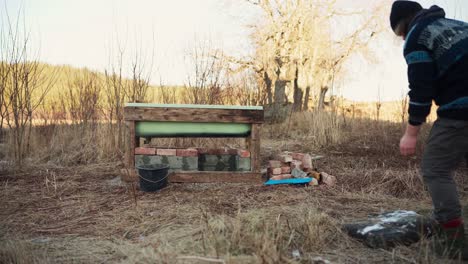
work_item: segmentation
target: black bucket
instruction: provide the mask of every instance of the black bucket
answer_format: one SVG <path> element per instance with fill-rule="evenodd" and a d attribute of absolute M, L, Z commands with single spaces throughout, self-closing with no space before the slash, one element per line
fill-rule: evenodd
<path fill-rule="evenodd" d="M 169 167 L 165 165 L 143 165 L 141 166 L 137 166 L 138 171 L 140 180 L 140 190 L 147 192 L 154 192 L 163 188 L 167 186 L 168 180 L 168 175 Z"/>

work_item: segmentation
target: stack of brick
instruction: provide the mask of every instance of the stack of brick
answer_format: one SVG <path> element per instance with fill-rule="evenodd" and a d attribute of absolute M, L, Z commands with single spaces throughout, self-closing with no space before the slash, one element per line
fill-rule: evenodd
<path fill-rule="evenodd" d="M 309 177 L 312 178 L 310 185 L 318 185 L 321 183 L 328 185 L 335 185 L 336 181 L 336 177 L 325 173 L 320 173 L 315 169 L 313 167 L 312 156 L 309 154 L 299 153 L 283 152 L 275 157 L 275 159 L 269 161 L 267 172 L 268 176 L 271 180 L 278 180 L 296 178 L 305 178 Z"/>
<path fill-rule="evenodd" d="M 194 171 L 198 169 L 198 150 L 193 148 L 187 149 L 170 149 L 146 147 L 139 147 L 135 149 L 135 166 L 150 165 L 165 165 L 169 166 L 171 170 L 175 170 Z"/>
<path fill-rule="evenodd" d="M 251 171 L 251 165 L 250 152 L 245 150 L 235 149 L 205 149 L 201 148 L 175 149 L 171 149 L 147 147 L 139 147 L 135 149 L 135 166 L 148 165 L 157 165 L 159 164 L 168 165 L 172 171 L 176 170 L 189 171 Z"/>

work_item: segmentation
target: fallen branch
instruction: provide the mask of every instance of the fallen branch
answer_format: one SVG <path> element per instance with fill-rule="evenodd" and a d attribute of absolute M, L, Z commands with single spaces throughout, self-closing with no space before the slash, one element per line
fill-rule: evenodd
<path fill-rule="evenodd" d="M 193 260 L 197 260 L 209 262 L 214 263 L 227 263 L 222 259 L 211 258 L 196 256 L 179 256 L 181 257 L 177 257 L 177 259 Z"/>

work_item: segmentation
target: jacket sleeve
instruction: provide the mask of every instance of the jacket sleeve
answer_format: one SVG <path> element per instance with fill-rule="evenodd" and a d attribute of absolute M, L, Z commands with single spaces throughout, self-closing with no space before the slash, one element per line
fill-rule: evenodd
<path fill-rule="evenodd" d="M 410 90 L 409 95 L 410 100 L 409 105 L 409 123 L 412 125 L 420 125 L 425 122 L 427 117 L 430 113 L 433 100 L 436 94 L 436 88 L 437 72 L 435 63 L 431 55 L 430 51 L 422 47 L 414 50 L 405 50 L 405 57 L 408 67 L 408 77 Z"/>

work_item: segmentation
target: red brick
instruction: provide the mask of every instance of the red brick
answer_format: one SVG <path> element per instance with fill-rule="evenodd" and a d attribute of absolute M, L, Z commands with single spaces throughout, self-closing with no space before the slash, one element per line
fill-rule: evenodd
<path fill-rule="evenodd" d="M 272 180 L 281 180 L 288 179 L 292 178 L 292 175 L 290 174 L 282 174 L 280 175 L 276 175 L 270 178 Z"/>
<path fill-rule="evenodd" d="M 281 168 L 282 166 L 282 162 L 280 161 L 274 160 L 270 160 L 269 163 L 269 168 Z"/>
<path fill-rule="evenodd" d="M 237 153 L 237 155 L 243 158 L 249 158 L 251 155 L 250 151 L 246 150 L 238 150 Z"/>
<path fill-rule="evenodd" d="M 272 175 L 278 175 L 282 174 L 282 169 L 280 168 L 269 168 L 269 173 Z"/>
<path fill-rule="evenodd" d="M 287 166 L 285 167 L 281 167 L 281 174 L 290 174 L 291 172 L 291 167 Z"/>
<path fill-rule="evenodd" d="M 302 153 L 292 153 L 291 155 L 294 160 L 302 161 L 302 160 L 304 156 L 304 154 Z"/>
<path fill-rule="evenodd" d="M 142 147 L 139 147 L 135 148 L 135 155 L 156 155 L 156 148 Z"/>
<path fill-rule="evenodd" d="M 322 172 L 321 175 L 322 181 L 325 185 L 332 186 L 336 185 L 337 180 L 335 176 L 330 175 L 324 172 Z"/>
<path fill-rule="evenodd" d="M 210 149 L 202 148 L 197 148 L 198 153 L 201 154 L 208 154 L 208 150 Z"/>
<path fill-rule="evenodd" d="M 157 155 L 164 156 L 176 156 L 177 152 L 176 149 L 157 149 Z"/>
<path fill-rule="evenodd" d="M 191 148 L 189 149 L 177 149 L 176 151 L 176 155 L 182 157 L 197 157 L 198 155 L 198 150 L 196 149 Z"/>
<path fill-rule="evenodd" d="M 303 168 L 312 168 L 312 159 L 311 155 L 307 154 L 305 154 L 302 159 L 302 162 Z"/>
<path fill-rule="evenodd" d="M 277 155 L 276 158 L 277 159 L 282 162 L 284 163 L 288 163 L 293 161 L 293 160 L 292 156 L 285 154 L 279 154 L 281 155 Z"/>
<path fill-rule="evenodd" d="M 302 169 L 302 163 L 301 161 L 293 160 L 290 165 L 291 169 L 297 168 L 298 169 Z"/>

